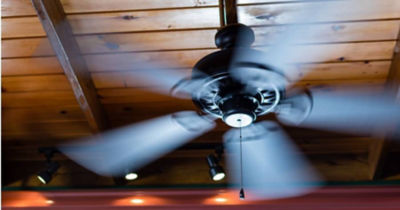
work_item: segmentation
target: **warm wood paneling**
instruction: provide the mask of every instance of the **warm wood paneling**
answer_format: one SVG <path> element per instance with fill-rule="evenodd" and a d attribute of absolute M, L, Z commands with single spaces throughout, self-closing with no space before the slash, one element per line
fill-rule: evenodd
<path fill-rule="evenodd" d="M 216 30 L 210 31 L 204 30 L 199 31 L 171 32 L 162 32 L 146 34 L 137 34 L 139 33 L 127 34 L 97 35 L 98 36 L 79 36 L 77 39 L 81 49 L 85 53 L 90 53 L 109 52 L 113 53 L 118 52 L 134 51 L 153 50 L 189 49 L 204 48 L 214 48 L 213 40 Z M 35 56 L 52 55 L 54 54 L 49 44 L 45 38 L 29 38 L 31 39 L 3 40 L 2 52 L 3 57 L 24 57 Z"/>
<path fill-rule="evenodd" d="M 32 3 L 38 15 L 52 47 L 63 69 L 68 82 L 72 88 L 74 95 L 84 114 L 91 128 L 92 132 L 98 133 L 107 129 L 107 120 L 100 102 L 97 97 L 94 85 L 84 59 L 80 55 L 80 50 L 77 42 L 73 36 L 71 26 L 67 23 L 56 26 L 67 18 L 60 1 L 48 0 L 32 0 Z"/>
<path fill-rule="evenodd" d="M 3 109 L 2 116 L 2 121 L 9 123 L 25 123 L 46 122 L 52 122 L 75 121 L 84 121 L 85 119 L 83 113 L 78 105 L 71 105 L 67 106 L 61 105 L 59 106 L 47 107 L 44 109 L 40 107 L 26 108 Z"/>
<path fill-rule="evenodd" d="M 163 106 L 166 104 L 174 104 L 175 106 L 179 106 L 178 104 L 182 103 L 182 100 L 158 94 L 156 94 L 145 89 L 137 88 L 114 88 L 110 89 L 99 89 L 98 92 L 99 95 L 103 104 L 110 104 L 133 103 L 139 103 L 148 104 L 150 108 L 154 102 L 162 102 Z M 351 86 L 356 86 L 352 88 L 362 85 L 360 86 L 370 85 L 372 89 L 377 91 L 381 90 L 385 82 L 385 79 L 379 79 L 349 80 L 346 79 L 342 80 L 325 80 L 305 81 L 301 81 L 295 84 L 303 86 L 312 86 L 319 89 L 321 91 L 334 91 L 340 89 L 341 87 L 345 88 Z M 188 108 L 193 106 L 189 99 L 188 102 L 182 105 L 188 104 Z M 159 104 L 153 104 L 158 107 L 159 107 Z"/>
<path fill-rule="evenodd" d="M 218 0 L 204 0 L 200 1 L 184 0 L 135 0 L 134 2 L 130 0 L 115 0 L 111 1 L 107 0 L 62 0 L 63 7 L 67 13 L 83 13 L 94 12 L 109 11 L 132 10 L 164 9 L 169 8 L 201 7 L 208 6 L 217 6 Z M 36 15 L 30 0 L 2 0 L 2 17 Z"/>
<path fill-rule="evenodd" d="M 377 1 L 373 0 L 368 2 L 357 0 L 350 1 L 338 1 L 324 2 L 322 3 L 332 8 L 341 8 L 337 10 L 330 10 L 326 11 L 322 14 L 318 14 L 317 19 L 305 20 L 311 22 L 316 21 L 320 22 L 343 21 L 355 21 L 368 19 L 368 20 L 400 18 L 400 12 L 399 14 L 400 5 L 397 0 L 393 0 Z M 300 2 L 298 3 L 271 4 L 242 6 L 238 7 L 239 13 L 239 22 L 252 26 L 256 25 L 285 24 L 299 21 L 298 11 L 306 11 L 313 12 L 313 2 Z M 366 3 L 361 6 L 362 2 Z"/>
<path fill-rule="evenodd" d="M 63 5 L 67 13 L 80 13 L 108 11 L 131 10 L 144 10 L 166 8 L 175 8 L 196 7 L 213 6 L 217 6 L 219 0 L 203 0 L 199 1 L 187 0 L 154 0 L 150 1 L 146 0 L 136 0 L 133 2 L 130 0 L 113 0 L 112 2 L 107 0 L 88 0 L 84 1 L 78 0 L 62 0 Z"/>
<path fill-rule="evenodd" d="M 189 68 L 193 66 L 199 59 L 216 50 L 189 50 L 187 51 L 176 51 L 158 52 L 136 53 L 113 54 L 97 55 L 89 55 L 84 56 L 90 72 L 117 71 L 135 70 L 137 65 L 144 60 L 149 62 L 154 61 L 158 61 L 160 62 L 168 60 L 173 62 L 164 62 L 172 68 L 182 67 Z M 327 60 L 329 61 L 342 60 L 371 60 L 390 59 L 390 55 L 395 42 L 380 42 L 378 43 L 360 43 L 338 44 L 334 45 L 330 44 L 323 45 L 326 49 L 328 51 L 333 49 L 334 51 Z M 13 75 L 25 75 L 61 73 L 62 70 L 55 57 L 38 57 L 36 58 L 23 58 L 3 59 L 2 64 L 2 73 L 4 76 Z M 317 46 L 312 45 L 302 47 L 306 50 L 311 50 L 318 47 Z M 366 50 L 355 53 L 361 47 Z M 319 60 L 310 60 L 314 62 Z M 348 49 L 350 52 L 346 54 Z"/>
<path fill-rule="evenodd" d="M 109 13 L 85 15 L 73 15 L 69 16 L 69 20 L 75 34 L 121 32 L 127 32 L 161 30 L 187 29 L 200 28 L 212 28 L 219 27 L 218 19 L 217 8 L 209 8 L 205 9 L 166 10 L 131 13 Z M 371 21 L 332 23 L 328 23 L 305 26 L 310 31 L 318 32 L 318 37 L 312 37 L 310 41 L 314 38 L 323 39 L 323 41 L 375 40 L 395 39 L 398 31 L 399 24 L 399 20 L 383 20 L 379 21 Z M 3 20 L 2 29 L 2 38 L 9 38 L 46 36 L 37 17 L 24 17 L 22 18 L 8 18 Z M 283 26 L 281 22 L 275 22 L 270 27 L 257 29 L 256 27 L 256 35 L 261 35 L 259 39 L 271 36 L 284 30 L 288 26 Z M 174 18 L 180 15 L 184 15 L 192 19 L 180 19 Z M 256 22 L 249 22 L 248 25 L 260 25 Z"/>
<path fill-rule="evenodd" d="M 287 72 L 296 72 L 292 75 L 288 74 L 288 78 L 297 80 L 299 78 L 304 81 L 319 80 L 322 78 L 325 80 L 358 79 L 383 79 L 387 76 L 388 72 L 388 68 L 390 65 L 390 59 L 389 61 L 361 62 L 330 63 L 322 64 L 306 64 L 302 65 L 300 64 L 292 69 L 287 70 Z"/>
<path fill-rule="evenodd" d="M 50 55 L 54 55 L 53 49 L 51 47 L 46 38 L 30 38 L 28 39 L 18 39 L 6 40 L 2 40 L 2 59 L 10 57 L 28 57 L 37 56 Z"/>
<path fill-rule="evenodd" d="M 51 75 L 29 76 L 22 76 L 2 77 L 2 85 L 3 91 L 10 92 L 38 91 L 51 90 L 71 90 L 71 87 L 67 79 L 63 73 L 59 75 Z"/>
<path fill-rule="evenodd" d="M 341 43 L 333 44 L 311 45 L 301 45 L 296 49 L 300 52 L 307 52 L 300 55 L 292 59 L 293 62 L 316 62 L 339 61 L 345 60 L 348 61 L 371 60 L 390 59 L 394 48 L 395 42 L 393 41 L 389 41 L 385 42 L 379 42 L 357 43 Z M 317 57 L 311 56 L 314 53 L 319 53 Z"/>
<path fill-rule="evenodd" d="M 389 128 L 387 133 L 373 143 L 370 148 L 369 158 L 370 166 L 370 175 L 373 180 L 377 180 L 383 176 L 384 168 L 387 165 L 386 160 L 389 155 L 390 149 L 394 144 L 393 139 L 399 138 L 396 134 L 396 130 L 400 129 L 400 124 L 396 123 L 390 128 Z M 386 92 L 392 96 L 394 102 L 399 103 L 400 101 L 400 30 L 399 32 L 396 45 L 394 52 L 392 61 L 388 75 L 387 83 L 385 84 L 385 88 Z"/>
<path fill-rule="evenodd" d="M 38 17 L 19 17 L 17 18 L 7 18 L 2 20 L 2 39 L 7 38 L 13 38 L 34 37 L 42 37 L 46 35 L 41 25 Z"/>
<path fill-rule="evenodd" d="M 203 37 L 201 40 L 197 40 L 192 37 L 195 43 L 189 42 L 177 42 L 181 39 L 174 39 L 173 33 L 171 37 L 164 36 L 165 39 L 158 39 L 153 42 L 154 45 L 144 45 L 140 46 L 133 44 L 141 40 L 150 40 L 149 37 L 145 38 L 136 34 L 117 34 L 119 35 L 95 36 L 90 36 L 78 37 L 78 42 L 82 51 L 85 53 L 107 53 L 124 52 L 150 50 L 190 49 L 197 48 L 208 48 L 213 47 L 211 41 L 210 43 L 211 37 L 207 39 Z M 395 41 L 384 41 L 386 42 L 354 43 L 345 43 L 314 45 L 301 45 L 299 50 L 303 50 L 306 52 L 312 50 L 317 51 L 326 52 L 326 56 L 319 58 L 323 61 L 330 60 L 336 60 L 341 57 L 350 58 L 346 60 L 355 60 L 350 57 L 359 56 L 363 56 L 357 54 L 362 54 L 366 56 L 364 59 L 374 59 L 367 56 L 371 56 L 371 51 L 375 53 L 373 56 L 377 56 L 375 59 L 387 59 L 389 55 L 391 57 L 395 45 Z M 2 48 L 3 57 L 21 57 L 37 55 L 52 55 L 53 53 L 52 49 L 40 38 L 30 38 L 32 39 L 14 40 L 4 40 Z M 299 62 L 315 62 L 320 60 L 307 59 L 307 54 L 305 54 L 300 58 Z M 176 32 L 177 38 L 181 37 L 178 32 Z M 336 54 L 331 58 L 327 58 L 328 56 L 332 56 L 332 54 Z M 360 51 L 361 48 L 365 48 L 365 50 Z"/>
<path fill-rule="evenodd" d="M 50 74 L 60 74 L 64 72 L 56 57 L 37 57 L 35 58 L 29 57 L 27 58 L 20 58 L 6 59 L 2 59 L 1 63 L 2 71 L 1 73 L 4 78 L 4 76 L 27 75 Z"/>
<path fill-rule="evenodd" d="M 317 64 L 311 65 L 300 65 L 286 71 L 291 71 L 296 72 L 296 75 L 287 75 L 291 79 L 296 79 L 304 75 L 303 79 L 304 81 L 317 80 L 330 80 L 353 79 L 375 79 L 379 78 L 383 79 L 386 78 L 390 64 L 390 60 L 385 62 L 374 62 L 364 63 L 360 62 L 350 63 Z M 93 79 L 97 88 L 120 88 L 143 87 L 149 84 L 144 81 L 136 78 L 134 73 L 126 72 L 114 72 L 110 73 L 96 73 L 92 74 Z M 310 73 L 308 73 L 304 70 L 308 70 L 311 69 Z M 189 76 L 190 72 L 188 69 L 187 73 Z"/>
<path fill-rule="evenodd" d="M 90 135 L 91 133 L 90 127 L 86 121 L 69 121 L 67 122 L 52 122 L 44 123 L 46 122 L 28 123 L 9 123 L 5 124 L 2 128 L 2 132 L 7 133 L 7 138 L 12 137 L 18 137 L 23 138 L 30 135 L 37 138 L 46 138 L 50 139 L 53 138 L 55 139 L 64 137 L 73 139 L 76 136 Z"/>
<path fill-rule="evenodd" d="M 20 92 L 2 92 L 2 104 L 3 108 L 33 107 L 41 107 L 67 105 L 78 105 L 73 95 L 72 91 L 67 90 L 47 91 L 42 91 Z M 100 101 L 105 104 L 114 103 L 148 103 L 159 102 L 176 104 L 181 102 L 178 99 L 156 94 L 136 88 L 132 89 L 108 89 L 98 90 L 101 98 Z M 320 80 L 299 82 L 298 85 L 302 85 L 311 86 L 309 85 L 317 86 L 325 90 L 331 91 L 335 89 L 337 85 L 364 85 L 368 84 L 376 86 L 377 85 L 382 86 L 386 79 L 365 79 L 363 80 Z"/>
<path fill-rule="evenodd" d="M 25 16 L 29 15 L 32 16 L 36 15 L 36 13 L 34 9 L 30 0 L 2 0 L 1 5 L 2 17 L 19 16 Z"/>
<path fill-rule="evenodd" d="M 323 80 L 360 79 L 382 79 L 386 78 L 390 64 L 390 61 L 378 61 L 374 62 L 357 62 L 335 63 L 294 65 L 292 69 L 287 69 L 287 72 L 295 72 L 294 75 L 287 74 L 289 79 L 295 79 L 302 78 L 302 81 L 312 83 L 313 80 Z M 10 93 L 14 92 L 56 90 L 70 90 L 70 87 L 66 77 L 61 74 L 59 75 L 16 76 L 2 78 L 2 83 L 3 91 Z M 149 87 L 149 84 L 139 78 L 136 78 L 134 72 L 112 72 L 108 73 L 93 73 L 92 75 L 96 88 L 100 89 L 109 88 L 118 88 Z M 190 70 L 176 70 L 179 71 L 185 71 L 188 76 L 190 75 Z"/>
<path fill-rule="evenodd" d="M 400 26 L 400 20 L 381 20 L 379 21 L 368 21 L 346 22 L 328 23 L 314 24 L 306 26 L 301 26 L 306 28 L 305 30 L 314 32 L 312 36 L 305 40 L 300 41 L 309 43 L 322 42 L 338 42 L 361 41 L 386 40 L 395 40 Z M 289 26 L 283 25 L 273 25 L 266 27 L 253 27 L 256 37 L 255 45 L 270 44 L 269 38 L 285 30 Z"/>
<path fill-rule="evenodd" d="M 77 34 L 96 33 L 119 32 L 148 31 L 155 30 L 165 30 L 198 28 L 219 27 L 219 21 L 218 8 L 205 8 L 201 9 L 191 9 L 169 10 L 134 12 L 112 13 L 105 13 L 86 15 L 71 15 L 67 17 L 72 26 L 75 33 Z M 184 18 L 178 18 L 180 17 L 186 17 Z"/>
<path fill-rule="evenodd" d="M 197 109 L 190 100 L 181 100 L 153 93 L 143 88 L 143 81 L 130 77 L 132 71 L 143 71 L 141 62 L 159 62 L 163 68 L 174 68 L 190 74 L 190 69 L 199 59 L 216 50 L 213 39 L 219 25 L 217 0 L 113 0 L 61 0 L 77 39 L 87 65 L 97 88 L 97 94 L 113 127 L 117 127 L 177 111 Z M 30 0 L 2 0 L 2 7 L 2 102 L 3 138 L 7 143 L 7 157 L 17 160 L 43 159 L 37 152 L 37 147 L 55 145 L 76 138 L 90 135 L 90 129 L 77 103 L 67 79 L 51 48 Z M 324 16 L 324 22 L 303 27 L 318 34 L 296 46 L 304 52 L 286 72 L 296 72 L 289 77 L 293 79 L 304 77 L 297 85 L 318 87 L 322 91 L 334 91 L 341 88 L 337 85 L 371 85 L 374 91 L 381 91 L 386 80 L 400 24 L 400 6 L 398 0 L 372 1 L 367 2 L 372 6 L 347 7 Z M 367 153 L 373 139 L 366 137 L 351 137 L 341 134 L 291 128 L 285 128 L 302 150 L 308 154 L 313 164 L 327 180 L 348 181 L 369 179 Z M 271 38 L 276 37 L 290 24 L 298 21 L 295 12 L 314 4 L 304 0 L 238 0 L 240 22 L 253 26 L 256 36 L 255 47 L 268 49 L 269 45 L 274 44 Z M 169 159 L 197 157 L 186 161 L 182 166 L 170 168 L 166 176 L 176 176 L 174 170 L 180 167 L 195 166 L 186 173 L 198 174 L 197 180 L 191 179 L 187 183 L 210 183 L 203 157 L 212 152 L 211 148 L 202 150 L 182 150 L 169 155 Z M 220 143 L 223 133 L 229 128 L 218 120 L 219 126 L 212 132 L 196 139 L 193 143 Z M 75 167 L 62 171 L 60 179 L 53 182 L 53 186 L 72 184 L 70 174 L 79 173 L 81 177 L 87 171 Z M 141 184 L 163 182 L 163 179 L 152 177 Z M 320 58 L 308 57 L 313 52 L 324 52 Z M 170 182 L 177 184 L 185 178 L 180 177 Z M 99 182 L 113 185 L 111 179 Z M 32 179 L 28 184 L 37 185 Z"/>
<path fill-rule="evenodd" d="M 73 92 L 71 90 L 67 91 L 40 91 L 30 92 L 10 93 L 4 92 L 2 94 L 2 108 L 21 107 L 44 107 L 48 106 L 71 105 L 77 105 Z"/>

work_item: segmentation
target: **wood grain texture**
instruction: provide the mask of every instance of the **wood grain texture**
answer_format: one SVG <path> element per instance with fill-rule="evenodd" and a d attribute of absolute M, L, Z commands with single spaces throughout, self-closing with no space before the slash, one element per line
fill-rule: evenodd
<path fill-rule="evenodd" d="M 90 76 L 96 85 L 95 96 L 103 106 L 110 126 L 114 128 L 182 110 L 197 110 L 191 100 L 181 100 L 151 92 L 144 82 L 130 76 L 132 72 L 147 70 L 140 65 L 143 61 L 160 64 L 164 67 L 190 74 L 190 69 L 199 59 L 216 50 L 214 43 L 214 36 L 219 25 L 218 0 L 107 0 L 61 0 L 64 9 L 80 49 L 84 53 L 83 58 Z M 18 174 L 35 173 L 43 167 L 42 158 L 36 151 L 38 146 L 52 146 L 91 134 L 91 129 L 72 91 L 67 78 L 50 45 L 30 0 L 2 0 L 2 120 L 3 156 L 21 163 Z M 383 91 L 387 77 L 392 79 L 393 73 L 389 69 L 400 25 L 399 0 L 375 1 L 371 0 L 373 11 L 367 6 L 342 8 L 341 15 L 329 14 L 324 17 L 324 22 L 303 27 L 320 34 L 300 43 L 301 49 L 306 53 L 285 71 L 292 72 L 291 79 L 305 76 L 297 85 L 316 88 L 320 91 L 334 92 L 350 85 L 370 85 L 372 91 Z M 369 180 L 373 171 L 379 169 L 371 161 L 372 156 L 380 158 L 379 153 L 380 142 L 367 136 L 352 137 L 342 134 L 289 127 L 284 128 L 327 181 L 352 181 Z M 153 171 L 140 184 L 177 184 L 188 183 L 201 184 L 210 183 L 207 166 L 204 162 L 204 157 L 213 152 L 212 145 L 220 143 L 222 135 L 229 128 L 219 120 L 217 128 L 212 132 L 195 139 L 190 143 L 210 145 L 208 149 L 182 149 L 168 155 L 150 168 L 162 168 L 166 173 L 159 176 Z M 239 7 L 239 18 L 241 22 L 252 26 L 256 35 L 255 48 L 267 50 L 274 43 L 272 38 L 285 31 L 289 24 L 297 22 L 295 12 L 312 4 L 310 0 L 237 0 Z M 65 163 L 50 186 L 114 185 L 112 179 L 98 177 L 71 163 Z M 307 56 L 307 52 L 323 51 L 325 55 L 317 59 Z M 33 176 L 25 179 L 28 186 L 39 186 Z M 269 119 L 273 116 L 264 116 L 261 120 Z M 15 186 L 23 185 L 19 182 L 14 182 Z M 305 75 L 307 68 L 312 70 Z M 373 155 L 372 150 L 379 151 Z"/>
<path fill-rule="evenodd" d="M 78 105 L 74 95 L 72 91 L 68 90 L 69 91 L 49 91 L 31 92 L 9 93 L 2 93 L 2 108 L 7 108 L 30 107 L 42 107 L 44 108 L 49 106 L 70 105 Z"/>
<path fill-rule="evenodd" d="M 221 27 L 238 23 L 238 18 L 237 1 L 235 0 L 219 0 L 219 5 L 220 19 L 220 23 Z"/>
<path fill-rule="evenodd" d="M 32 4 L 30 0 L 3 0 L 1 3 L 1 8 L 2 14 L 1 12 L 2 17 L 22 16 L 35 16 L 36 14 L 36 12 L 32 5 Z"/>
<path fill-rule="evenodd" d="M 49 107 L 43 109 L 39 107 L 24 108 L 8 109 L 4 109 L 2 113 L 2 121 L 9 123 L 26 123 L 49 122 L 53 122 L 76 121 L 86 121 L 83 113 L 78 104 L 75 105 L 64 105 Z"/>
<path fill-rule="evenodd" d="M 118 32 L 150 31 L 155 30 L 163 30 L 182 29 L 219 27 L 219 19 L 218 8 L 205 8 L 201 9 L 190 9 L 170 10 L 135 12 L 111 13 L 104 13 L 88 15 L 71 15 L 67 17 L 72 27 L 75 34 L 97 33 Z M 178 18 L 184 15 L 184 19 Z"/>
<path fill-rule="evenodd" d="M 78 45 L 72 34 L 72 30 L 68 24 L 64 22 L 66 16 L 60 2 L 52 0 L 32 0 L 32 1 L 51 44 L 74 92 L 75 96 L 85 115 L 91 128 L 95 132 L 99 132 L 105 130 L 107 126 L 106 118 L 103 112 L 103 109 L 97 97 L 95 89 L 84 61 L 82 57 L 78 56 L 80 52 Z"/>
<path fill-rule="evenodd" d="M 62 0 L 63 5 L 67 13 L 83 13 L 94 12 L 109 11 L 132 10 L 147 10 L 160 9 L 175 8 L 198 7 L 213 6 L 217 6 L 218 2 L 217 0 L 161 0 L 154 0 L 150 1 L 146 0 L 135 0 L 135 2 L 128 0 L 113 0 L 112 2 L 107 0 L 88 0 L 84 1 L 78 0 Z"/>
<path fill-rule="evenodd" d="M 18 92 L 33 91 L 56 90 L 72 90 L 69 82 L 67 78 L 64 74 L 57 75 L 50 75 L 30 76 L 8 77 L 2 77 L 2 85 L 3 91 L 8 92 Z"/>
<path fill-rule="evenodd" d="M 388 129 L 388 132 L 380 139 L 378 139 L 371 145 L 369 157 L 370 169 L 370 175 L 371 179 L 376 180 L 382 177 L 384 172 L 385 162 L 390 151 L 390 147 L 393 145 L 394 131 L 399 129 L 400 125 L 396 124 L 398 125 L 393 125 L 393 127 Z M 399 32 L 396 45 L 394 50 L 392 62 L 389 70 L 388 77 L 385 87 L 386 92 L 392 96 L 394 101 L 399 105 L 400 99 L 400 30 Z"/>
<path fill-rule="evenodd" d="M 353 0 L 349 1 L 339 1 L 323 2 L 325 7 L 340 8 L 340 10 L 330 10 L 323 13 L 325 14 L 318 16 L 317 20 L 305 20 L 308 22 L 318 21 L 319 22 L 346 21 L 356 21 L 368 19 L 370 20 L 385 19 L 392 19 L 400 17 L 399 8 L 400 10 L 400 4 L 397 0 L 377 1 L 368 1 L 368 2 L 357 0 Z M 297 2 L 299 3 L 275 4 L 256 5 L 240 6 L 238 7 L 239 13 L 239 22 L 252 26 L 257 25 L 287 24 L 300 21 L 299 20 L 298 10 L 312 12 L 314 8 L 313 5 L 316 3 L 310 2 Z M 364 6 L 357 6 L 361 4 Z"/>
<path fill-rule="evenodd" d="M 214 48 L 213 43 L 210 42 L 211 34 L 207 33 L 200 40 L 196 40 L 193 36 L 193 42 L 176 42 L 180 38 L 184 38 L 183 34 L 175 33 L 177 34 L 170 34 L 172 37 L 159 37 L 160 39 L 154 40 L 151 45 L 147 44 L 150 42 L 149 37 L 144 37 L 137 34 L 125 34 L 98 36 L 89 36 L 79 37 L 77 40 L 83 53 L 112 53 L 140 51 L 149 51 L 179 49 L 183 49 Z M 384 59 L 392 55 L 395 43 L 395 41 L 383 41 L 385 42 L 351 43 L 323 44 L 321 45 L 305 45 L 297 46 L 299 50 L 305 50 L 324 51 L 327 55 L 319 59 L 326 59 L 331 53 L 340 54 L 328 59 L 335 60 L 341 57 L 349 57 L 349 60 L 358 55 L 353 55 L 355 51 L 365 55 L 371 54 L 371 51 L 382 54 L 378 59 Z M 47 42 L 40 38 L 28 38 L 30 39 L 16 40 L 4 40 L 3 42 L 2 49 L 3 57 L 20 57 L 53 55 L 53 51 Z M 300 62 L 316 62 L 316 60 L 308 59 L 306 54 L 299 58 Z M 360 47 L 364 47 L 365 51 L 359 51 Z M 344 52 L 350 56 L 340 55 L 343 52 Z M 141 45 L 137 45 L 134 43 L 144 43 Z M 168 42 L 173 40 L 175 42 Z"/>
<path fill-rule="evenodd" d="M 210 6 L 217 6 L 217 0 L 203 0 L 199 1 L 185 0 L 154 0 L 150 1 L 146 0 L 136 0 L 133 2 L 130 0 L 115 0 L 111 1 L 105 0 L 87 0 L 83 1 L 79 0 L 61 0 L 62 4 L 66 13 L 79 13 L 102 12 L 106 11 L 137 10 L 162 9 L 173 8 L 199 7 Z M 32 16 L 37 15 L 32 5 L 30 0 L 2 0 L 2 17 L 25 16 Z"/>
<path fill-rule="evenodd" d="M 35 58 L 30 57 L 26 58 L 4 59 L 3 58 L 1 62 L 2 72 L 2 76 L 30 75 L 56 74 L 62 74 L 63 70 L 61 66 L 56 57 L 37 57 Z"/>
<path fill-rule="evenodd" d="M 41 37 L 46 36 L 46 34 L 42 27 L 42 26 L 38 17 L 19 17 L 17 18 L 7 18 L 2 20 L 2 39 L 9 38 L 13 38 L 34 37 Z"/>
<path fill-rule="evenodd" d="M 215 28 L 219 26 L 214 17 L 216 15 L 214 9 L 207 9 L 211 11 L 200 12 L 204 10 L 192 11 L 188 9 L 190 19 L 176 19 L 175 17 L 181 15 L 184 11 L 177 10 L 170 14 L 163 14 L 169 11 L 159 11 L 158 13 L 154 11 L 143 14 L 112 13 L 85 15 L 77 15 L 69 16 L 69 21 L 75 34 L 106 33 L 156 31 L 161 31 L 199 29 Z M 311 37 L 311 43 L 314 38 L 327 42 L 331 41 L 378 40 L 396 39 L 400 20 L 384 20 L 370 21 L 344 22 L 315 24 L 306 26 L 307 30 L 317 32 L 324 37 Z M 8 18 L 3 20 L 2 29 L 2 38 L 40 37 L 46 35 L 37 17 L 23 17 L 19 18 Z M 288 27 L 278 22 L 266 27 L 255 27 L 256 40 L 263 40 L 268 41 L 268 37 L 272 37 L 276 34 L 280 33 Z M 141 15 L 144 17 L 137 17 L 133 15 Z M 205 16 L 210 18 L 202 18 Z M 199 19 L 203 21 L 195 21 Z M 216 30 L 212 30 L 214 34 Z"/>
<path fill-rule="evenodd" d="M 300 65 L 296 65 L 291 69 L 285 70 L 288 72 L 296 72 L 296 74 L 288 75 L 289 79 L 295 79 L 302 77 L 303 82 L 310 82 L 313 80 L 320 80 L 324 77 L 324 80 L 359 79 L 382 79 L 386 78 L 390 64 L 389 60 L 384 62 L 371 62 L 365 63 L 361 62 L 349 63 L 327 64 Z M 100 89 L 107 88 L 124 88 L 143 87 L 141 88 L 150 87 L 150 84 L 135 77 L 135 72 L 112 72 L 110 73 L 93 73 L 92 75 L 96 88 Z M 190 76 L 190 70 L 186 70 L 186 74 Z M 305 73 L 309 71 L 311 73 Z"/>
<path fill-rule="evenodd" d="M 48 90 L 42 91 L 20 92 L 2 92 L 2 107 L 5 108 L 39 107 L 48 107 L 64 105 L 77 105 L 74 95 L 70 90 L 59 90 L 55 91 Z M 180 102 L 179 100 L 167 96 L 156 94 L 137 88 L 130 89 L 126 88 L 127 89 L 100 89 L 99 92 L 101 102 L 105 104 L 128 103 L 148 103 L 159 102 L 176 104 Z M 320 80 L 299 82 L 298 85 L 311 86 L 317 86 L 323 90 L 334 91 L 337 86 L 356 85 L 371 85 L 381 87 L 384 83 L 386 79 L 366 79 L 362 80 Z"/>
<path fill-rule="evenodd" d="M 91 129 L 87 121 L 69 121 L 67 122 L 52 122 L 44 123 L 46 122 L 38 123 L 25 123 L 21 124 L 7 123 L 2 129 L 3 132 L 7 133 L 7 138 L 12 137 L 17 137 L 22 138 L 30 135 L 37 138 L 39 137 L 50 139 L 66 138 L 73 139 L 82 136 L 87 135 L 87 136 L 91 134 Z"/>

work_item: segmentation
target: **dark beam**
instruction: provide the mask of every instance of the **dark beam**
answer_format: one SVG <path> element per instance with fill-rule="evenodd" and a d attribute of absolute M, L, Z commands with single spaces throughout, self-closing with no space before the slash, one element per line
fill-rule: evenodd
<path fill-rule="evenodd" d="M 107 122 L 103 108 L 97 97 L 96 90 L 85 62 L 80 53 L 78 44 L 73 35 L 71 27 L 67 21 L 65 12 L 60 1 L 58 0 L 32 0 L 33 5 L 38 15 L 49 40 L 68 79 L 71 85 L 76 98 L 93 132 L 98 132 L 104 130 L 106 127 Z"/>
<path fill-rule="evenodd" d="M 383 174 L 384 165 L 387 154 L 390 147 L 391 139 L 390 133 L 381 138 L 376 140 L 371 146 L 369 157 L 370 171 L 370 175 L 371 179 L 375 180 L 381 178 Z M 393 58 L 385 88 L 385 91 L 388 93 L 398 102 L 400 101 L 400 32 L 399 32 L 396 45 L 394 49 L 394 53 Z M 397 125 L 398 128 L 400 125 Z"/>
<path fill-rule="evenodd" d="M 229 25 L 238 23 L 237 7 L 236 0 L 219 0 L 220 15 L 220 19 L 221 27 Z"/>

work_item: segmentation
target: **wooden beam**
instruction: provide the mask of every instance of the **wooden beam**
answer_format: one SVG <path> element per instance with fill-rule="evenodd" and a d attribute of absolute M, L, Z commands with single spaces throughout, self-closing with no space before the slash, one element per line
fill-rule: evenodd
<path fill-rule="evenodd" d="M 372 142 L 369 155 L 370 175 L 371 179 L 375 180 L 381 178 L 383 174 L 384 163 L 391 143 L 391 138 L 390 133 L 381 139 L 377 139 L 373 144 Z M 388 78 L 386 84 L 385 89 L 398 103 L 400 100 L 400 32 L 399 32 L 396 45 L 394 49 L 394 53 L 392 63 L 389 71 Z M 400 125 L 395 125 L 398 127 Z"/>
<path fill-rule="evenodd" d="M 103 130 L 106 128 L 107 120 L 101 104 L 97 97 L 96 90 L 85 62 L 83 58 L 80 55 L 80 51 L 76 40 L 73 35 L 71 27 L 67 21 L 66 16 L 61 3 L 59 0 L 32 0 L 33 5 L 38 15 L 49 40 L 53 48 L 73 90 L 76 98 L 81 108 L 84 113 L 93 132 L 98 132 Z"/>
<path fill-rule="evenodd" d="M 237 7 L 237 3 L 236 0 L 219 0 L 220 16 L 221 27 L 229 25 L 238 23 Z"/>

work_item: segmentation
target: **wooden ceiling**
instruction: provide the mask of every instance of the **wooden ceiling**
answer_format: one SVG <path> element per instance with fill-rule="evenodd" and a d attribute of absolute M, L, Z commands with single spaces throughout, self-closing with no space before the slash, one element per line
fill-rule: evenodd
<path fill-rule="evenodd" d="M 172 60 L 176 61 L 173 67 L 189 74 L 192 66 L 201 58 L 209 53 L 217 50 L 214 44 L 214 36 L 220 25 L 218 0 L 60 0 L 86 64 L 90 83 L 94 84 L 95 90 L 88 89 L 101 108 L 93 111 L 84 108 L 77 101 L 71 85 L 50 44 L 40 21 L 30 0 L 2 0 L 2 152 L 5 182 L 6 186 L 42 186 L 33 175 L 44 166 L 43 157 L 36 151 L 39 147 L 56 145 L 74 139 L 91 135 L 95 131 L 113 128 L 181 110 L 195 110 L 195 106 L 188 100 L 181 100 L 145 91 L 138 80 L 128 77 L 139 61 Z M 304 52 L 327 51 L 326 56 L 316 59 L 305 56 L 292 68 L 302 75 L 304 66 L 314 69 L 301 80 L 300 85 L 320 87 L 322 91 L 335 91 L 337 85 L 360 84 L 370 84 L 380 91 L 388 85 L 397 90 L 400 79 L 400 59 L 395 49 L 399 50 L 400 6 L 398 0 L 372 1 L 376 8 L 371 12 L 364 11 L 362 6 L 355 8 L 343 8 L 349 15 L 345 16 L 329 15 L 324 23 L 312 26 L 324 32 L 318 43 L 304 44 Z M 398 150 L 395 146 L 388 148 L 385 138 L 378 139 L 367 136 L 354 136 L 286 127 L 287 131 L 327 181 L 364 181 L 380 178 L 396 179 L 395 169 L 388 165 L 396 158 L 392 154 Z M 128 184 L 137 185 L 148 185 L 215 184 L 208 176 L 208 169 L 204 159 L 221 141 L 222 135 L 228 128 L 221 123 L 215 131 L 198 138 L 191 143 L 143 169 L 144 178 Z M 269 43 L 260 42 L 278 32 L 283 25 L 295 22 L 290 12 L 308 5 L 308 1 L 286 0 L 238 0 L 239 21 L 254 28 L 256 35 L 256 48 Z M 60 155 L 56 157 L 63 165 L 49 186 L 75 187 L 80 186 L 113 186 L 115 180 L 94 175 Z M 389 161 L 382 162 L 385 156 L 392 157 Z M 89 100 L 89 108 L 97 107 Z"/>

